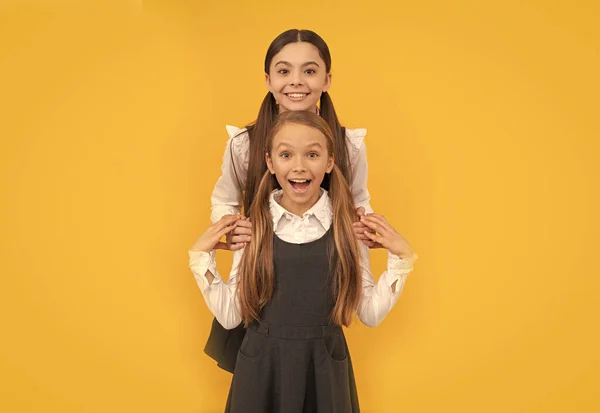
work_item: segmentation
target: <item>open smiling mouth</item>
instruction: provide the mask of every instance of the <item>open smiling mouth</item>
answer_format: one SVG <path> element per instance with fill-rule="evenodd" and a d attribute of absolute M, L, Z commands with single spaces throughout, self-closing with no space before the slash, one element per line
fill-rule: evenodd
<path fill-rule="evenodd" d="M 285 93 L 285 95 L 289 98 L 293 100 L 300 100 L 304 98 L 310 94 L 311 93 Z"/>
<path fill-rule="evenodd" d="M 288 180 L 294 191 L 294 192 L 298 193 L 302 193 L 306 191 L 310 185 L 311 181 L 310 179 L 294 179 L 292 180 Z"/>

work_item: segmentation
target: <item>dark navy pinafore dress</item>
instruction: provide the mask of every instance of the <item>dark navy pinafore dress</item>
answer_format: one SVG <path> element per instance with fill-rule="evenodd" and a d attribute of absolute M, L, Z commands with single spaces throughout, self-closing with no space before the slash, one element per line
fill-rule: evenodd
<path fill-rule="evenodd" d="M 250 325 L 239 348 L 234 373 L 225 411 L 229 413 L 354 413 L 360 412 L 352 368 L 345 338 L 341 327 L 329 323 L 329 317 L 335 303 L 332 290 L 327 248 L 332 231 L 328 231 L 321 239 L 305 244 L 289 244 L 274 235 L 274 259 L 275 289 L 271 300 L 261 312 L 261 321 Z"/>

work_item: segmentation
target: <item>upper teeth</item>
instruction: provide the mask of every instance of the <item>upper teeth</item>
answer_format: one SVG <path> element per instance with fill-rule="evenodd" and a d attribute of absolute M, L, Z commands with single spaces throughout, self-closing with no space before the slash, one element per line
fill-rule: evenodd
<path fill-rule="evenodd" d="M 299 183 L 304 183 L 308 181 L 309 180 L 291 180 L 292 182 Z"/>
<path fill-rule="evenodd" d="M 295 98 L 301 98 L 307 95 L 303 93 L 291 93 L 287 95 L 290 97 Z"/>

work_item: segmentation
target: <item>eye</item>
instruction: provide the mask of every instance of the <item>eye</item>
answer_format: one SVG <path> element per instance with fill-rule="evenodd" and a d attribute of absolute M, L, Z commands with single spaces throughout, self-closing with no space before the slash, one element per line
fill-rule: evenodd
<path fill-rule="evenodd" d="M 309 158 L 316 158 L 320 155 L 316 152 L 310 152 L 308 155 Z"/>
<path fill-rule="evenodd" d="M 290 156 L 291 155 L 287 152 L 282 152 L 281 154 L 280 152 L 280 157 L 285 158 L 289 158 Z"/>
<path fill-rule="evenodd" d="M 316 72 L 316 70 L 311 68 L 312 69 L 307 69 L 305 72 L 305 73 L 310 74 L 315 74 Z"/>
<path fill-rule="evenodd" d="M 279 74 L 284 75 L 289 73 L 290 72 L 286 69 L 279 69 L 278 72 Z"/>

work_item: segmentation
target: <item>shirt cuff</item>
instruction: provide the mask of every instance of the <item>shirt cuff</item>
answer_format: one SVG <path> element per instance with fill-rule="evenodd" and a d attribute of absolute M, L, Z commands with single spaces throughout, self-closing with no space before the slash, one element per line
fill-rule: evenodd
<path fill-rule="evenodd" d="M 412 257 L 401 258 L 389 252 L 388 253 L 388 261 L 387 266 L 389 271 L 396 273 L 403 274 L 407 274 L 413 271 L 413 263 L 419 258 L 417 254 L 413 252 Z"/>
<path fill-rule="evenodd" d="M 202 283 L 204 288 L 222 282 L 216 271 L 216 264 L 215 255 L 217 251 L 213 250 L 209 253 L 202 251 L 196 251 L 188 250 L 189 258 L 189 266 L 197 280 Z M 215 278 L 211 284 L 209 284 L 205 276 L 207 269 L 211 272 Z"/>
<path fill-rule="evenodd" d="M 398 284 L 396 284 L 396 291 L 392 294 L 397 295 L 401 290 L 401 289 L 399 284 L 403 284 L 404 281 L 400 281 L 407 277 L 409 273 L 413 271 L 413 265 L 414 261 L 418 258 L 417 254 L 413 253 L 412 257 L 406 258 L 401 258 L 393 254 L 388 252 L 388 260 L 386 276 L 386 280 L 390 288 L 391 288 L 394 283 L 398 281 Z"/>

